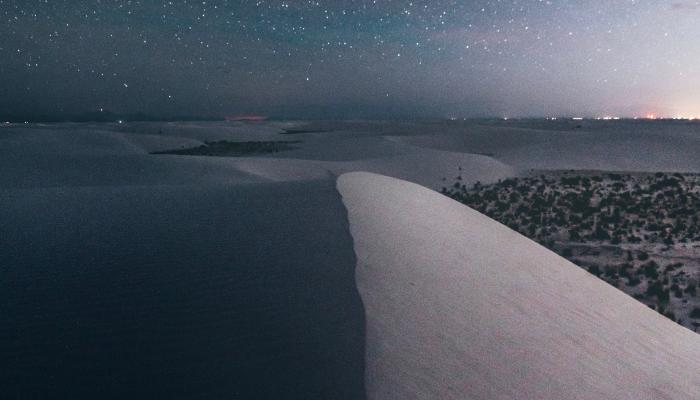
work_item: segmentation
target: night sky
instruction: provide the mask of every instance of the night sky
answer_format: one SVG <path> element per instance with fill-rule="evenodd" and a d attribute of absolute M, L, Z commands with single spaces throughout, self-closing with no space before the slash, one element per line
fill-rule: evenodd
<path fill-rule="evenodd" d="M 140 112 L 156 116 L 253 114 L 289 118 L 347 118 L 573 116 L 700 116 L 700 2 L 648 0 L 394 1 L 387 0 L 291 1 L 241 1 L 0 0 L 0 115 L 27 114 L 64 115 L 105 110 L 120 113 Z"/>

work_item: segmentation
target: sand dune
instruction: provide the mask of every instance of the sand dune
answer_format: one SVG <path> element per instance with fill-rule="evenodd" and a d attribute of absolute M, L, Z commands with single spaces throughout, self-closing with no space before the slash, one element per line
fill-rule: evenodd
<path fill-rule="evenodd" d="M 461 176 L 463 184 L 494 182 L 533 167 L 696 168 L 697 139 L 689 127 L 677 127 L 664 144 L 654 127 L 627 153 L 632 131 L 616 136 L 604 129 L 591 132 L 551 132 L 539 126 L 487 127 L 474 123 L 323 122 L 270 122 L 255 124 L 225 122 L 13 125 L 0 127 L 0 294 L 0 389 L 16 398 L 239 398 L 504 399 L 692 399 L 700 393 L 700 337 L 669 321 L 540 246 L 433 191 Z M 198 146 L 214 140 L 239 141 L 299 140 L 298 150 L 244 157 L 153 155 L 149 151 Z M 301 133 L 285 134 L 283 129 L 300 129 Z"/>
<path fill-rule="evenodd" d="M 700 140 L 696 125 L 643 124 L 626 121 L 563 131 L 542 129 L 541 122 L 522 122 L 520 126 L 484 126 L 477 124 L 466 125 L 460 130 L 408 136 L 392 136 L 392 140 L 421 147 L 482 154 L 487 154 L 506 164 L 519 169 L 570 169 L 636 171 L 700 172 L 700 160 L 696 155 L 700 150 Z"/>
<path fill-rule="evenodd" d="M 364 171 L 377 173 L 411 181 L 438 190 L 447 185 L 451 185 L 457 176 L 461 177 L 463 183 L 469 184 L 477 181 L 492 182 L 516 175 L 516 170 L 492 158 L 478 155 L 423 149 L 419 151 L 399 156 L 364 159 L 353 161 L 323 161 L 273 158 L 245 158 L 232 163 L 238 171 L 249 173 L 263 179 L 275 181 L 306 180 L 334 178 L 344 173 L 355 171 Z"/>
<path fill-rule="evenodd" d="M 93 127 L 87 124 L 3 128 L 0 142 L 0 187 L 11 188 L 95 186 L 120 186 L 238 184 L 333 179 L 343 173 L 361 170 L 373 172 L 409 180 L 436 189 L 451 184 L 456 176 L 461 175 L 464 183 L 491 182 L 516 174 L 516 170 L 492 157 L 422 147 L 385 138 L 382 131 L 345 131 L 287 135 L 282 133 L 282 127 L 293 127 L 297 125 L 277 123 L 244 125 L 240 124 L 204 123 L 185 125 L 145 123 L 132 125 L 106 124 Z M 204 140 L 222 140 L 230 141 L 283 140 L 301 140 L 297 150 L 247 157 L 224 157 L 153 155 L 148 152 L 201 146 Z"/>
<path fill-rule="evenodd" d="M 22 188 L 102 186 L 107 187 L 131 186 L 184 185 L 235 184 L 261 182 L 259 177 L 237 168 L 233 159 L 210 157 L 194 157 L 135 155 L 40 155 L 8 155 L 0 159 L 0 188 Z"/>
<path fill-rule="evenodd" d="M 53 188 L 0 191 L 0 389 L 2 398 L 54 399 L 363 399 L 364 335 L 363 309 L 354 283 L 354 257 L 345 212 L 333 181 L 226 186 Z"/>
<path fill-rule="evenodd" d="M 367 173 L 353 173 L 341 176 L 337 185 L 349 212 L 350 223 L 357 259 L 356 279 L 366 312 L 367 330 L 366 386 L 369 399 L 515 399 L 696 399 L 700 392 L 700 336 L 666 319 L 635 300 L 519 234 L 458 203 L 415 184 Z"/>
<path fill-rule="evenodd" d="M 378 173 L 410 181 L 438 190 L 445 186 L 453 184 L 459 175 L 462 183 L 471 184 L 478 181 L 485 182 L 494 182 L 517 174 L 517 170 L 497 160 L 485 156 L 427 149 L 420 150 L 401 156 L 372 159 L 341 163 L 340 168 L 334 169 L 341 172 L 362 171 Z"/>

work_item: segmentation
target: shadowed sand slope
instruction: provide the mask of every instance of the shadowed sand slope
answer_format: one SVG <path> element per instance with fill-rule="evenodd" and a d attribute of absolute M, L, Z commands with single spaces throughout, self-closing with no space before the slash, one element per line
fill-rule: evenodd
<path fill-rule="evenodd" d="M 10 190 L 0 190 L 0 397 L 4 399 L 173 399 L 363 399 L 364 325 L 363 309 L 354 282 L 355 260 L 345 212 L 334 181 L 319 182 L 185 187 L 105 187 Z"/>
<path fill-rule="evenodd" d="M 465 206 L 415 184 L 359 171 L 341 176 L 337 183 L 348 211 L 357 260 L 356 281 L 365 307 L 367 326 L 366 384 L 368 399 L 694 399 L 700 398 L 700 336 L 656 314 L 645 306 L 542 247 Z"/>

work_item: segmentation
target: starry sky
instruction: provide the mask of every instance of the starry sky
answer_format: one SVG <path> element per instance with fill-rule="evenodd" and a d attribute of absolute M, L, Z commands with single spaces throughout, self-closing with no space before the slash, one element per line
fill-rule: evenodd
<path fill-rule="evenodd" d="M 700 116 L 700 1 L 627 0 L 496 0 L 470 1 L 442 0 L 420 1 L 366 0 L 305 1 L 79 0 L 0 0 L 0 115 L 66 115 L 103 110 L 119 113 L 143 113 L 166 118 L 181 115 L 261 115 L 283 118 L 431 118 L 555 116 Z"/>

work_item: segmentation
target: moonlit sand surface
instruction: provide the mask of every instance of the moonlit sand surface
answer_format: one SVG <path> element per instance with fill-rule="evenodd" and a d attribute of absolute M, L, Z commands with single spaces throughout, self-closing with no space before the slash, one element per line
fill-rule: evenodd
<path fill-rule="evenodd" d="M 618 121 L 568 124 L 544 121 L 322 122 L 219 122 L 92 124 L 10 124 L 0 126 L 0 387 L 9 398 L 309 398 L 640 399 L 696 399 L 700 394 L 700 336 L 670 321 L 533 242 L 434 191 L 459 179 L 465 184 L 494 182 L 535 168 L 700 172 L 700 136 L 695 123 Z M 149 153 L 192 148 L 221 140 L 235 142 L 295 141 L 292 150 L 238 157 L 218 157 Z"/>
<path fill-rule="evenodd" d="M 670 321 L 630 297 L 519 234 L 454 201 L 414 184 L 364 172 L 342 175 L 337 184 L 349 211 L 351 231 L 358 260 L 356 277 L 367 319 L 366 387 L 369 399 L 439 398 L 444 399 L 658 399 L 694 399 L 700 392 L 700 336 Z"/>

